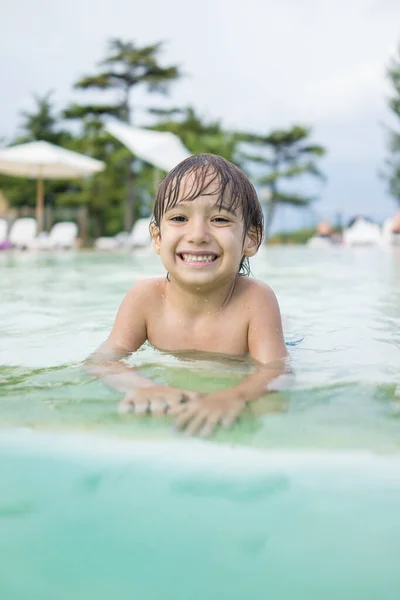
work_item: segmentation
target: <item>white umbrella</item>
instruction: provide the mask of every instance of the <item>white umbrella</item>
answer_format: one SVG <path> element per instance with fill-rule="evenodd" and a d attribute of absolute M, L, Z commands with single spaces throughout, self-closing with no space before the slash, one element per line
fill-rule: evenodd
<path fill-rule="evenodd" d="M 169 171 L 179 163 L 190 155 L 189 151 L 183 144 L 178 136 L 170 132 L 161 132 L 129 126 L 125 124 L 112 122 L 105 126 L 106 131 L 119 140 L 139 158 L 164 171 Z"/>
<path fill-rule="evenodd" d="M 79 178 L 102 171 L 106 165 L 102 162 L 94 159 L 43 141 L 37 141 L 0 150 L 0 173 L 15 176 L 37 179 L 36 215 L 39 231 L 42 231 L 44 199 L 44 179 L 60 179 Z"/>

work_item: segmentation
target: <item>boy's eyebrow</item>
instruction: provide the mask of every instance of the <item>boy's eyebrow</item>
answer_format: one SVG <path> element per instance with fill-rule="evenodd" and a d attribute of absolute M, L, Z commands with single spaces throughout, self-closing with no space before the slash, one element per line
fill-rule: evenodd
<path fill-rule="evenodd" d="M 213 209 L 215 205 L 220 211 L 223 210 L 233 215 L 236 215 L 236 210 L 235 210 L 229 205 L 223 204 L 221 205 L 217 202 L 213 207 Z M 167 209 L 165 212 L 168 212 L 177 209 L 181 206 L 185 207 L 186 206 L 190 206 L 192 202 L 191 200 L 183 200 L 181 201 L 180 201 L 172 207 Z"/>

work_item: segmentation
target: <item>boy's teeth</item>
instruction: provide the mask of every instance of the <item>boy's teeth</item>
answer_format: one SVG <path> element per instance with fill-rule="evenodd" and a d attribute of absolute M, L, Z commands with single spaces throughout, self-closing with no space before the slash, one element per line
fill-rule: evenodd
<path fill-rule="evenodd" d="M 214 259 L 214 255 L 199 255 L 183 254 L 182 256 L 184 260 L 184 261 L 191 262 L 212 262 Z"/>

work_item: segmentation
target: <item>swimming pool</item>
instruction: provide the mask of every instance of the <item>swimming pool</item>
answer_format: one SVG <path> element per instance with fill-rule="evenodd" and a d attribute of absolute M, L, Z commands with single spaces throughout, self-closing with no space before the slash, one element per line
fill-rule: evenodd
<path fill-rule="evenodd" d="M 273 286 L 280 302 L 286 339 L 296 374 L 295 384 L 257 405 L 231 431 L 218 432 L 211 441 L 189 440 L 175 432 L 168 418 L 157 419 L 118 415 L 115 407 L 121 395 L 83 374 L 79 363 L 107 336 L 123 294 L 137 277 L 160 274 L 158 258 L 145 252 L 130 256 L 87 253 L 54 255 L 1 254 L 0 340 L 0 598 L 15 600 L 86 598 L 105 599 L 116 593 L 121 598 L 293 598 L 297 600 L 398 598 L 400 585 L 400 249 L 371 248 L 315 250 L 302 247 L 263 248 L 253 262 L 253 273 Z M 146 345 L 134 358 L 144 374 L 172 384 L 209 390 L 231 384 L 248 369 L 246 362 L 169 356 Z"/>

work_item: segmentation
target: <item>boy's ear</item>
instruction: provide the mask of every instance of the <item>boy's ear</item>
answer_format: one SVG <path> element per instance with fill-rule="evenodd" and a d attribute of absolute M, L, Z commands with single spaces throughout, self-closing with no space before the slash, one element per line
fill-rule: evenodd
<path fill-rule="evenodd" d="M 249 257 L 251 257 L 255 255 L 258 249 L 258 245 L 256 232 L 250 230 L 246 235 L 244 243 L 243 252 L 244 256 Z"/>
<path fill-rule="evenodd" d="M 150 231 L 152 240 L 153 247 L 156 253 L 160 255 L 160 239 L 161 241 L 160 234 L 160 229 L 155 223 L 151 223 L 150 227 Z"/>

